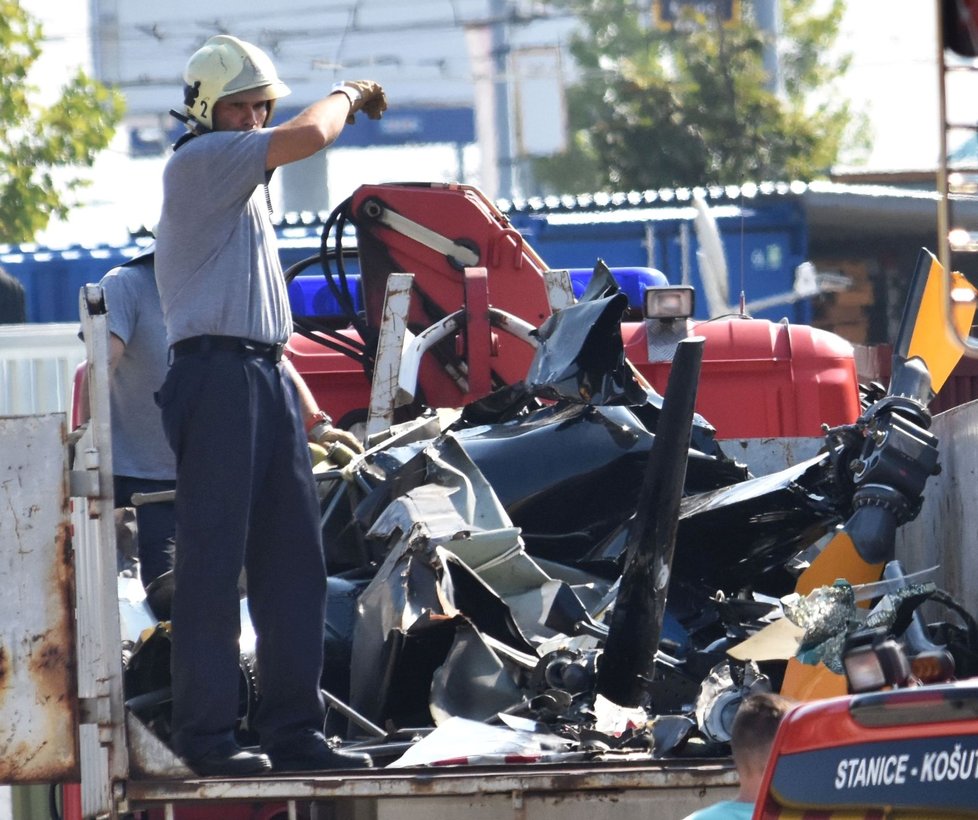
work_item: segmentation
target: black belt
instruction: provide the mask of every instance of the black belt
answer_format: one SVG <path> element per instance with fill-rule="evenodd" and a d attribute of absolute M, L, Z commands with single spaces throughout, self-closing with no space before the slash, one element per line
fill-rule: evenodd
<path fill-rule="evenodd" d="M 270 359 L 275 362 L 280 362 L 283 353 L 284 343 L 271 344 L 238 337 L 215 335 L 201 335 L 184 339 L 177 342 L 170 347 L 170 360 L 186 355 L 197 353 L 206 353 L 212 351 L 221 351 L 238 352 L 253 355 Z"/>

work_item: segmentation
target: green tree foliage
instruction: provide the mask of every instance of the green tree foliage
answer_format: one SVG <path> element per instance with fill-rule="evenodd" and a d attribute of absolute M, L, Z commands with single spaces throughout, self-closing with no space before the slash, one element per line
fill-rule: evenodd
<path fill-rule="evenodd" d="M 38 90 L 28 83 L 28 73 L 41 53 L 42 31 L 40 24 L 25 11 L 16 0 L 0 0 L 0 242 L 12 243 L 29 241 L 47 225 L 52 215 L 63 219 L 75 202 L 73 194 L 88 182 L 76 175 L 78 170 L 92 166 L 98 153 L 107 147 L 123 114 L 124 106 L 121 94 L 93 80 L 80 71 L 68 78 L 58 99 L 47 107 L 37 104 Z"/>
<path fill-rule="evenodd" d="M 686 8 L 671 31 L 655 25 L 648 0 L 556 0 L 576 13 L 583 27 L 570 46 L 581 72 L 581 81 L 569 90 L 570 147 L 565 154 L 538 160 L 533 171 L 542 186 L 559 191 L 633 190 L 788 179 L 809 180 L 827 174 L 848 137 L 855 147 L 862 141 L 863 120 L 852 112 L 848 102 L 832 92 L 832 82 L 845 74 L 849 58 L 830 59 L 827 54 L 837 35 L 845 0 L 833 0 L 821 15 L 814 12 L 815 0 L 780 0 L 781 34 L 778 44 L 783 89 L 773 90 L 764 67 L 765 34 L 755 25 L 753 0 L 740 0 L 741 19 L 724 24 L 716 14 L 702 12 L 708 2 Z"/>

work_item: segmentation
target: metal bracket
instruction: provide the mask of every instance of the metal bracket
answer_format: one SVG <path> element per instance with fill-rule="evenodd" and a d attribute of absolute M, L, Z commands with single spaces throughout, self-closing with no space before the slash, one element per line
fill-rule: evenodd
<path fill-rule="evenodd" d="M 100 487 L 99 474 L 97 470 L 73 470 L 69 472 L 69 495 L 73 498 L 83 497 L 84 498 L 95 499 L 99 498 L 100 492 Z"/>
<path fill-rule="evenodd" d="M 107 726 L 111 725 L 111 714 L 110 701 L 109 696 L 101 696 L 85 698 L 79 698 L 79 722 L 82 724 L 92 724 L 100 726 Z"/>
<path fill-rule="evenodd" d="M 472 267 L 479 264 L 479 255 L 477 251 L 459 242 L 450 239 L 390 209 L 375 199 L 370 199 L 364 204 L 363 209 L 366 216 L 391 229 L 446 257 L 450 263 L 459 268 Z"/>
<path fill-rule="evenodd" d="M 548 269 L 542 272 L 547 292 L 549 304 L 552 312 L 556 313 L 563 309 L 572 306 L 576 301 L 569 269 Z"/>

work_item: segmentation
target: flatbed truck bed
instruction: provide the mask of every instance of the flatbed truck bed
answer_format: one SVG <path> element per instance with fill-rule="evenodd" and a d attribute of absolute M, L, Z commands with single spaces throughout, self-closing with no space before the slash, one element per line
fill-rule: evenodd
<path fill-rule="evenodd" d="M 126 782 L 120 805 L 129 811 L 221 802 L 280 803 L 297 815 L 299 804 L 329 805 L 333 816 L 416 818 L 457 818 L 462 810 L 466 817 L 481 809 L 495 818 L 514 817 L 553 818 L 598 820 L 611 811 L 617 820 L 628 818 L 679 818 L 696 809 L 735 793 L 738 778 L 730 759 L 672 760 L 648 762 L 589 762 L 389 769 L 238 779 L 132 779 Z"/>

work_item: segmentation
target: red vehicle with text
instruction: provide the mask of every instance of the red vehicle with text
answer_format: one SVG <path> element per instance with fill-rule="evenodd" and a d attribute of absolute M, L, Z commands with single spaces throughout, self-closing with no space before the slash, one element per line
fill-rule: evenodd
<path fill-rule="evenodd" d="M 784 820 L 817 817 L 821 818 L 978 817 L 978 682 L 973 680 L 861 694 L 798 705 L 786 716 L 775 741 L 754 815 L 755 820 Z"/>

